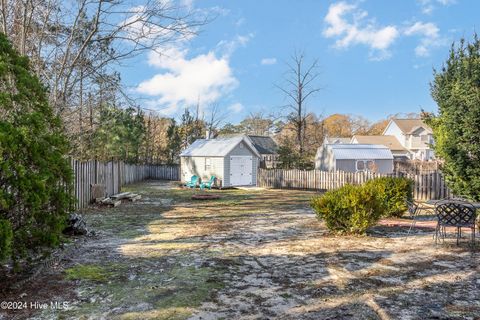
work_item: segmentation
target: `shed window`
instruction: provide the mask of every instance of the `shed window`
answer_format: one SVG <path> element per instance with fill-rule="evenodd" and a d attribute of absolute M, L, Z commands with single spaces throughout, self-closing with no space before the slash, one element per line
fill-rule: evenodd
<path fill-rule="evenodd" d="M 211 159 L 209 158 L 205 158 L 205 170 L 210 170 L 211 168 Z"/>
<path fill-rule="evenodd" d="M 374 171 L 375 169 L 375 162 L 372 160 L 357 160 L 356 163 L 356 171 Z"/>
<path fill-rule="evenodd" d="M 365 162 L 362 160 L 358 160 L 356 163 L 356 170 L 359 171 L 364 171 L 365 169 Z"/>

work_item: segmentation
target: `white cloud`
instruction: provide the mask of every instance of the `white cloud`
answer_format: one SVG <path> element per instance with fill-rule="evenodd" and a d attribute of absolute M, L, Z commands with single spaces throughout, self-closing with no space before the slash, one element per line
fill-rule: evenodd
<path fill-rule="evenodd" d="M 238 28 L 242 26 L 245 22 L 246 21 L 244 17 L 242 17 L 240 18 L 234 22 L 234 26 Z"/>
<path fill-rule="evenodd" d="M 441 5 L 442 6 L 446 6 L 451 5 L 456 3 L 456 0 L 417 0 L 418 5 L 421 7 L 422 13 L 427 14 L 431 14 L 437 6 Z"/>
<path fill-rule="evenodd" d="M 136 92 L 152 97 L 147 103 L 149 108 L 154 109 L 165 115 L 172 115 L 181 109 L 200 103 L 201 106 L 211 104 L 230 92 L 238 86 L 238 82 L 230 65 L 230 55 L 238 48 L 246 45 L 253 35 L 237 36 L 232 41 L 221 41 L 213 51 L 188 58 L 189 50 L 181 45 L 165 48 L 162 53 L 150 52 L 148 58 L 149 65 L 163 70 L 151 78 L 140 83 L 136 88 Z M 244 107 L 239 104 L 232 105 L 233 111 Z"/>
<path fill-rule="evenodd" d="M 166 71 L 156 75 L 150 79 L 140 83 L 137 88 L 137 92 L 157 98 L 150 102 L 150 106 L 165 114 L 172 114 L 181 108 L 196 105 L 199 101 L 201 105 L 211 103 L 219 99 L 222 95 L 231 91 L 238 85 L 238 81 L 234 76 L 227 57 L 218 57 L 215 53 L 211 51 L 206 54 L 199 55 L 190 59 L 186 57 L 187 50 L 169 49 L 169 56 L 156 54 L 152 52 L 149 56 L 149 62 L 152 66 L 156 66 Z"/>
<path fill-rule="evenodd" d="M 420 38 L 419 44 L 415 48 L 415 54 L 420 57 L 425 57 L 429 55 L 432 48 L 442 46 L 446 44 L 447 40 L 440 35 L 440 31 L 436 24 L 429 22 L 416 22 L 405 27 L 399 27 L 395 25 L 391 25 L 382 27 L 377 26 L 374 20 L 367 20 L 368 12 L 362 10 L 355 4 L 349 4 L 345 2 L 340 2 L 330 5 L 328 12 L 324 19 L 327 26 L 323 31 L 323 35 L 328 38 L 336 38 L 335 47 L 345 49 L 351 46 L 359 44 L 365 45 L 370 48 L 370 60 L 383 60 L 391 56 L 390 47 L 398 38 L 402 37 L 416 36 Z M 419 0 L 425 7 L 433 3 L 437 4 L 446 5 L 454 3 L 454 0 Z"/>
<path fill-rule="evenodd" d="M 244 106 L 240 103 L 235 103 L 227 107 L 228 110 L 235 113 L 239 113 L 243 111 L 244 110 Z"/>
<path fill-rule="evenodd" d="M 323 32 L 323 35 L 328 38 L 337 38 L 335 45 L 338 48 L 347 48 L 353 45 L 361 44 L 371 48 L 370 57 L 374 60 L 381 60 L 390 57 L 389 48 L 394 42 L 399 35 L 397 27 L 392 25 L 381 27 L 376 24 L 374 20 L 367 20 L 368 12 L 360 9 L 356 5 L 343 2 L 339 2 L 330 5 L 328 12 L 324 19 L 327 26 Z"/>
<path fill-rule="evenodd" d="M 446 40 L 440 36 L 439 29 L 434 23 L 415 22 L 414 24 L 406 28 L 404 32 L 405 36 L 421 36 L 420 42 L 415 49 L 415 54 L 420 57 L 424 57 L 429 56 L 430 50 L 434 47 L 442 46 L 446 44 Z"/>
<path fill-rule="evenodd" d="M 217 49 L 221 54 L 225 56 L 229 56 L 236 50 L 240 47 L 245 47 L 250 40 L 254 37 L 254 33 L 249 33 L 251 34 L 243 35 L 238 35 L 232 40 L 224 40 L 220 41 L 217 45 Z"/>
<path fill-rule="evenodd" d="M 275 58 L 264 58 L 261 60 L 261 64 L 264 65 L 272 65 L 277 63 L 277 59 Z"/>

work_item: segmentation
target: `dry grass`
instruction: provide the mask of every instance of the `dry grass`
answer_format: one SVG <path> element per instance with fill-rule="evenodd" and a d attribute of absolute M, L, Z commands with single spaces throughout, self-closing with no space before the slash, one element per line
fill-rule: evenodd
<path fill-rule="evenodd" d="M 119 266 L 117 274 L 109 274 L 108 284 L 81 280 L 77 285 L 78 301 L 71 310 L 43 314 L 67 318 L 96 317 L 127 319 L 254 319 L 260 318 L 305 319 L 455 319 L 474 318 L 480 314 L 480 298 L 479 257 L 464 246 L 458 247 L 451 245 L 435 246 L 430 233 L 425 231 L 416 233 L 406 241 L 398 229 L 383 226 L 369 237 L 330 236 L 308 207 L 309 201 L 316 193 L 290 190 L 215 190 L 210 192 L 221 194 L 221 200 L 195 202 L 189 199 L 195 191 L 170 188 L 165 183 L 151 182 L 130 187 L 132 191 L 142 194 L 142 201 L 109 210 L 89 213 L 88 219 L 101 233 L 99 239 L 87 243 L 70 263 L 87 265 L 113 262 Z"/>

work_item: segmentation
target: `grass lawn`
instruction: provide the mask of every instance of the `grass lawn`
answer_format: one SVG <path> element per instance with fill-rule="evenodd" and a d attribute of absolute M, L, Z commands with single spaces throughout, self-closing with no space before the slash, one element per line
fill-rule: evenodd
<path fill-rule="evenodd" d="M 84 213 L 90 225 L 97 231 L 96 237 L 76 240 L 76 251 L 39 279 L 45 285 L 31 288 L 25 299 L 48 301 L 68 301 L 68 310 L 49 309 L 41 311 L 15 312 L 18 319 L 29 317 L 75 319 L 324 319 L 471 319 L 480 316 L 480 258 L 464 246 L 456 247 L 454 239 L 443 245 L 435 246 L 430 230 L 419 231 L 406 240 L 402 235 L 405 230 L 382 225 L 363 237 L 329 235 L 322 223 L 318 221 L 308 205 L 313 192 L 285 190 L 214 190 L 210 192 L 222 195 L 220 200 L 194 201 L 189 198 L 195 191 L 176 188 L 168 182 L 151 181 L 126 188 L 142 195 L 142 200 L 110 209 L 92 209 Z"/>

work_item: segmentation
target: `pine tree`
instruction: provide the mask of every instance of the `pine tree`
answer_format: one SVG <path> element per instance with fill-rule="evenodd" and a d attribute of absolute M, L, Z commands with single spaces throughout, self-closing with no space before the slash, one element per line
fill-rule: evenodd
<path fill-rule="evenodd" d="M 455 194 L 469 197 L 475 200 L 480 200 L 480 39 L 475 35 L 472 43 L 467 43 L 463 38 L 458 46 L 452 45 L 449 57 L 440 71 L 434 71 L 434 80 L 431 86 L 431 95 L 438 105 L 438 115 L 427 115 L 426 120 L 433 130 L 435 142 L 434 148 L 436 155 L 444 161 L 442 169 L 449 186 Z"/>
<path fill-rule="evenodd" d="M 167 130 L 167 137 L 168 141 L 167 146 L 167 163 L 170 164 L 174 164 L 178 163 L 178 159 L 181 149 L 182 140 L 179 131 L 179 129 L 174 119 L 172 119 L 170 125 Z"/>

